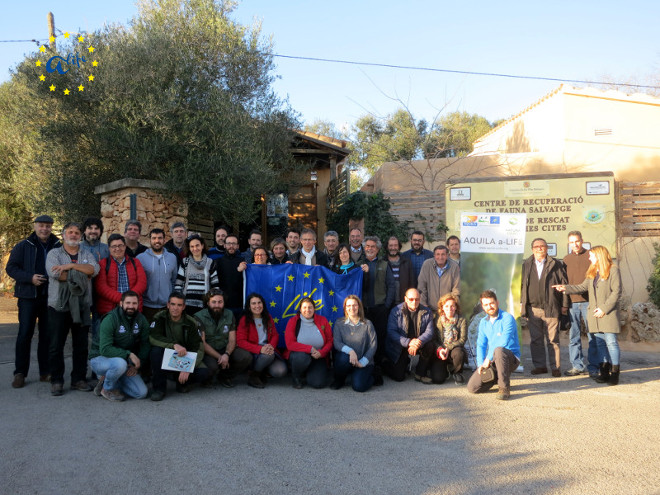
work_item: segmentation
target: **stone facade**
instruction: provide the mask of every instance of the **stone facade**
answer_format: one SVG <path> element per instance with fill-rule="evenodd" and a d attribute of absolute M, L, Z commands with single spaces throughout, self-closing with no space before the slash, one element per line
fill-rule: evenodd
<path fill-rule="evenodd" d="M 164 185 L 160 181 L 129 179 L 129 178 L 102 185 L 95 188 L 95 194 L 101 194 L 101 216 L 104 226 L 103 242 L 112 233 L 123 233 L 126 222 L 131 219 L 131 195 L 135 195 L 136 205 L 134 218 L 142 223 L 141 237 L 140 242 L 149 246 L 148 234 L 152 228 L 162 228 L 166 233 L 166 237 L 170 237 L 169 232 L 169 226 L 174 222 L 181 221 L 188 225 L 188 206 L 186 201 L 179 197 L 163 194 Z"/>

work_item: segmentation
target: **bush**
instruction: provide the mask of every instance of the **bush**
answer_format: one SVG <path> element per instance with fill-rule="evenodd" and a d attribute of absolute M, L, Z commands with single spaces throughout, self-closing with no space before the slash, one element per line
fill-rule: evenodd
<path fill-rule="evenodd" d="M 656 252 L 653 262 L 653 270 L 648 280 L 647 291 L 649 292 L 649 296 L 651 300 L 656 306 L 660 308 L 660 245 L 654 242 L 655 254 Z"/>

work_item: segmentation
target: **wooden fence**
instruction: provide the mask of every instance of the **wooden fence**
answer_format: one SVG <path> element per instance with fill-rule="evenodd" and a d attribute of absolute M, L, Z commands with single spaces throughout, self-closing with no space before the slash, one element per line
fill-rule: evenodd
<path fill-rule="evenodd" d="M 435 240 L 445 240 L 445 230 L 438 230 L 438 226 L 444 226 L 445 218 L 445 196 L 444 191 L 408 191 L 406 192 L 392 192 L 387 194 L 391 203 L 391 213 L 401 221 L 408 222 L 411 230 L 420 230 L 424 232 Z"/>
<path fill-rule="evenodd" d="M 660 237 L 660 182 L 626 183 L 618 183 L 618 208 L 619 214 L 618 219 L 620 235 L 627 237 Z"/>

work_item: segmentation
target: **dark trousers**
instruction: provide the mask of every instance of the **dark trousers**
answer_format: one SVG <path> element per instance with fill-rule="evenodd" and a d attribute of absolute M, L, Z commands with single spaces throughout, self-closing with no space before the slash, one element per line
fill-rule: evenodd
<path fill-rule="evenodd" d="M 49 364 L 51 376 L 51 383 L 64 383 L 64 374 L 65 368 L 63 351 L 69 331 L 71 331 L 72 345 L 72 360 L 71 383 L 86 380 L 88 349 L 88 340 L 89 326 L 83 326 L 80 324 L 74 323 L 70 312 L 60 312 L 50 307 L 48 309 L 48 316 L 50 343 L 49 350 Z"/>
<path fill-rule="evenodd" d="M 384 304 L 371 307 L 365 307 L 365 317 L 373 323 L 377 338 L 377 350 L 374 359 L 376 364 L 380 365 L 385 355 L 385 345 L 387 334 L 387 327 L 389 312 Z"/>
<path fill-rule="evenodd" d="M 252 356 L 247 353 L 237 353 L 234 351 L 229 357 L 229 368 L 225 369 L 220 368 L 216 358 L 206 354 L 204 355 L 203 360 L 208 369 L 210 378 L 217 374 L 219 379 L 227 378 L 232 379 L 236 377 L 240 373 L 248 369 L 252 363 Z M 225 349 L 218 350 L 219 354 L 224 354 Z"/>
<path fill-rule="evenodd" d="M 552 318 L 546 317 L 543 309 L 528 306 L 527 313 L 528 327 L 530 335 L 530 348 L 533 364 L 535 368 L 546 368 L 546 348 L 547 346 L 548 361 L 551 369 L 560 369 L 560 352 L 559 323 L 557 317 Z"/>
<path fill-rule="evenodd" d="M 497 384 L 499 387 L 510 388 L 510 375 L 519 366 L 519 359 L 509 350 L 502 347 L 497 347 L 494 351 L 493 360 L 491 364 L 495 371 L 496 379 L 489 382 L 483 382 L 480 375 L 477 370 L 473 373 L 468 382 L 467 388 L 470 393 L 480 393 L 488 390 Z"/>
<path fill-rule="evenodd" d="M 14 374 L 20 373 L 27 376 L 29 370 L 30 362 L 31 344 L 35 327 L 38 320 L 38 342 L 37 353 L 40 375 L 44 376 L 49 374 L 49 344 L 48 311 L 47 296 L 44 295 L 34 299 L 18 298 L 18 312 L 19 326 L 15 350 L 15 367 Z"/>
<path fill-rule="evenodd" d="M 302 380 L 304 376 L 308 385 L 314 388 L 322 388 L 327 386 L 329 378 L 329 371 L 326 359 L 323 358 L 315 359 L 309 354 L 304 352 L 290 352 L 289 361 L 294 379 Z"/>
<path fill-rule="evenodd" d="M 152 374 L 152 381 L 153 389 L 163 392 L 166 392 L 167 386 L 167 378 L 170 377 L 178 382 L 179 372 L 167 370 L 163 370 L 161 367 L 165 348 L 154 346 L 151 348 L 150 355 Z M 186 383 L 187 384 L 203 382 L 209 378 L 209 370 L 204 367 L 196 367 Z"/>
<path fill-rule="evenodd" d="M 426 376 L 430 370 L 431 379 L 435 383 L 443 383 L 447 377 L 446 365 L 435 357 L 435 345 L 430 342 L 423 346 L 418 353 L 419 359 L 414 373 L 421 376 Z M 388 359 L 383 360 L 383 370 L 385 374 L 395 381 L 399 382 L 404 381 L 411 359 L 407 348 L 401 348 L 401 352 L 397 361 L 393 363 Z"/>
<path fill-rule="evenodd" d="M 446 360 L 441 360 L 434 354 L 434 358 L 439 362 L 442 369 L 440 373 L 442 377 L 442 383 L 448 378 L 449 374 L 458 374 L 462 373 L 465 356 L 465 351 L 463 347 L 457 346 L 450 350 Z"/>
<path fill-rule="evenodd" d="M 334 360 L 334 379 L 336 383 L 343 384 L 348 375 L 352 373 L 352 389 L 358 392 L 365 392 L 373 386 L 374 381 L 373 372 L 374 366 L 370 364 L 362 368 L 351 365 L 348 354 L 341 352 L 336 352 Z"/>

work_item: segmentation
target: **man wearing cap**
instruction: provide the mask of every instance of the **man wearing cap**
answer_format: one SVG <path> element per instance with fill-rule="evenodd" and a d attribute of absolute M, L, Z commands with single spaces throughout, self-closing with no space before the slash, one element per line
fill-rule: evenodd
<path fill-rule="evenodd" d="M 31 341 L 34 334 L 35 325 L 38 319 L 39 337 L 37 354 L 40 372 L 40 381 L 49 381 L 48 350 L 49 346 L 48 329 L 48 280 L 45 261 L 50 250 L 61 245 L 57 237 L 52 234 L 53 219 L 47 215 L 41 215 L 34 220 L 34 230 L 27 239 L 20 242 L 12 249 L 6 268 L 6 273 L 16 281 L 14 295 L 18 300 L 18 311 L 19 327 L 15 350 L 15 363 L 14 378 L 12 384 L 13 388 L 23 388 L 28 373 L 30 361 Z"/>

